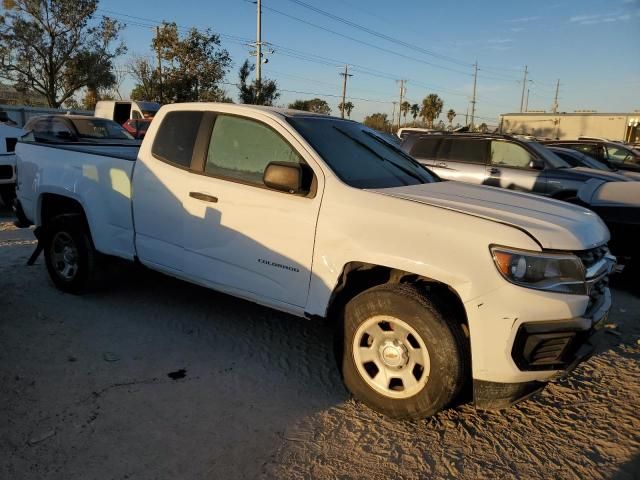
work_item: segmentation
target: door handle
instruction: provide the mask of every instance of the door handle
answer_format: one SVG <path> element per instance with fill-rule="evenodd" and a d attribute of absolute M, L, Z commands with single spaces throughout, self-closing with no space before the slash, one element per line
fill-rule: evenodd
<path fill-rule="evenodd" d="M 437 166 L 442 167 L 447 167 L 447 163 L 445 162 L 439 162 L 438 161 Z"/>
<path fill-rule="evenodd" d="M 198 200 L 214 203 L 218 203 L 218 198 L 204 193 L 198 192 L 191 192 L 190 191 L 189 196 Z"/>
<path fill-rule="evenodd" d="M 500 173 L 500 169 L 498 168 L 493 167 L 488 171 L 492 174 L 496 174 Z"/>

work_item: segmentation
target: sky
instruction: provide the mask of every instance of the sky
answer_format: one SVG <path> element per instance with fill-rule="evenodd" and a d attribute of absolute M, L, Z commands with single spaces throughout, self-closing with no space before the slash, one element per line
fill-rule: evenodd
<path fill-rule="evenodd" d="M 406 100 L 418 104 L 427 94 L 436 93 L 444 100 L 443 114 L 451 108 L 458 113 L 454 123 L 463 123 L 473 89 L 473 62 L 478 62 L 476 121 L 496 125 L 499 114 L 519 111 L 525 64 L 528 70 L 529 110 L 550 110 L 554 98 L 556 81 L 560 80 L 559 111 L 590 109 L 602 112 L 628 112 L 640 109 L 640 0 L 606 0 L 516 2 L 510 1 L 442 1 L 406 0 L 402 2 L 374 0 L 263 0 L 262 41 L 270 44 L 267 64 L 263 64 L 263 77 L 276 80 L 282 94 L 276 104 L 284 106 L 296 99 L 324 98 L 337 115 L 342 89 L 342 72 L 346 63 L 351 67 L 346 96 L 355 106 L 351 117 L 359 121 L 373 112 L 393 113 L 393 101 L 399 101 L 399 79 L 406 79 Z M 210 28 L 221 35 L 222 47 L 228 50 L 234 62 L 223 87 L 237 102 L 237 71 L 252 49 L 247 43 L 256 40 L 256 4 L 249 0 L 162 0 L 134 2 L 127 0 L 100 0 L 98 13 L 116 18 L 126 24 L 122 37 L 128 47 L 127 57 L 117 60 L 118 65 L 123 66 L 131 55 L 152 56 L 151 43 L 154 22 L 165 20 L 176 22 L 179 27 Z M 119 91 L 127 98 L 133 86 L 133 79 L 126 77 Z"/>

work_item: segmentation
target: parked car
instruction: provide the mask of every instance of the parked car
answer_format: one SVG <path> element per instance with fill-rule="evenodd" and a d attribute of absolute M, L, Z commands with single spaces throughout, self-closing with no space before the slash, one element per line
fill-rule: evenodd
<path fill-rule="evenodd" d="M 616 169 L 640 172 L 640 151 L 618 142 L 599 140 L 553 140 L 542 142 L 545 144 L 576 150 L 586 154 Z"/>
<path fill-rule="evenodd" d="M 160 104 L 155 102 L 137 101 L 115 101 L 110 100 L 106 101 L 97 101 L 94 113 L 95 117 L 110 119 L 121 125 L 130 119 L 140 119 L 153 118 L 160 108 Z"/>
<path fill-rule="evenodd" d="M 102 154 L 25 141 L 18 144 L 18 200 L 35 228 L 52 282 L 63 291 L 77 294 L 90 288 L 104 259 L 115 255 L 170 275 L 308 319 L 329 318 L 335 326 L 340 371 L 350 392 L 371 407 L 394 417 L 415 418 L 431 415 L 451 404 L 465 385 L 472 385 L 475 404 L 481 408 L 502 408 L 529 395 L 588 356 L 593 349 L 594 334 L 605 320 L 612 301 L 607 284 L 615 260 L 608 252 L 609 231 L 599 218 L 589 210 L 541 197 L 457 182 L 443 182 L 373 130 L 353 121 L 314 114 L 247 105 L 196 103 L 163 106 L 138 150 L 132 146 L 128 158 L 110 153 L 106 144 Z"/>
<path fill-rule="evenodd" d="M 143 139 L 151 123 L 152 119 L 129 119 L 123 124 L 123 128 L 129 132 L 134 138 L 139 139 Z"/>
<path fill-rule="evenodd" d="M 602 218 L 606 218 L 608 227 L 612 236 L 610 246 L 620 255 L 632 259 L 635 268 L 639 259 L 638 250 L 640 238 L 640 204 L 638 200 L 640 196 L 639 183 L 633 183 L 617 184 L 595 180 L 590 180 L 578 194 L 578 200 L 583 205 L 588 205 L 590 210 L 594 211 Z"/>
<path fill-rule="evenodd" d="M 24 127 L 27 134 L 32 136 L 34 141 L 49 143 L 130 143 L 139 144 L 124 128 L 113 121 L 101 118 L 78 115 L 44 115 L 31 118 Z"/>
<path fill-rule="evenodd" d="M 572 167 L 549 149 L 538 142 L 506 135 L 450 134 L 437 136 L 431 135 L 420 135 L 410 136 L 402 143 L 402 148 L 442 178 L 452 180 L 456 180 L 547 196 L 577 204 L 581 203 L 578 197 L 579 190 L 590 180 L 597 180 L 603 182 L 632 182 L 637 192 L 636 202 L 640 208 L 640 184 L 628 177 L 614 172 L 582 167 Z M 613 212 L 603 210 L 603 220 L 609 226 L 618 221 L 618 216 L 605 216 Z M 621 242 L 613 242 L 612 247 L 613 254 L 620 255 L 624 253 L 613 248 Z M 632 238 L 640 243 L 640 236 Z M 616 227 L 615 232 L 623 233 Z"/>
<path fill-rule="evenodd" d="M 592 157 L 577 150 L 549 145 L 548 148 L 572 167 L 581 167 L 592 168 L 598 170 L 613 172 L 623 175 L 633 180 L 640 181 L 640 172 L 635 172 L 627 170 L 618 170 Z"/>
<path fill-rule="evenodd" d="M 16 182 L 15 167 L 16 162 L 15 155 L 15 148 L 18 138 L 24 134 L 23 130 L 4 124 L 0 124 L 0 200 L 7 206 L 11 206 L 15 195 L 15 180 Z"/>

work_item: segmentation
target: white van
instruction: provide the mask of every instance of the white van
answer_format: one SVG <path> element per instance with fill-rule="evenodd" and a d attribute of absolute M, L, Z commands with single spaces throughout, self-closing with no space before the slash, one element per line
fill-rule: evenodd
<path fill-rule="evenodd" d="M 127 120 L 132 119 L 152 118 L 160 108 L 160 104 L 155 102 L 137 101 L 98 101 L 95 108 L 94 116 L 108 119 L 116 121 L 120 125 L 124 124 Z"/>

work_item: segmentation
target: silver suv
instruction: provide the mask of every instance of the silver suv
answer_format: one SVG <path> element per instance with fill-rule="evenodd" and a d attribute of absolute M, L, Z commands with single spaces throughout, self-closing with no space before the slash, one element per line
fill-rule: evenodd
<path fill-rule="evenodd" d="M 630 181 L 631 179 L 616 173 L 580 167 L 574 168 L 544 146 L 536 142 L 507 135 L 463 134 L 417 134 L 408 136 L 403 142 L 401 148 L 443 179 L 479 184 L 538 194 L 566 200 L 575 200 L 578 189 L 587 181 L 593 179 L 605 181 Z"/>

